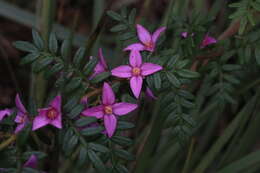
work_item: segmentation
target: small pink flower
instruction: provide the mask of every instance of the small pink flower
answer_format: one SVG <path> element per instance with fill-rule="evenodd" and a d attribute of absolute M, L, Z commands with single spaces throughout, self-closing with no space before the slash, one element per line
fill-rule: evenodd
<path fill-rule="evenodd" d="M 38 160 L 36 156 L 34 154 L 30 156 L 30 157 L 23 166 L 25 167 L 29 167 L 35 169 L 37 168 L 37 164 Z"/>
<path fill-rule="evenodd" d="M 80 101 L 81 104 L 87 105 L 88 101 L 88 97 L 87 96 L 83 96 Z"/>
<path fill-rule="evenodd" d="M 149 63 L 142 63 L 142 60 L 140 52 L 136 51 L 131 51 L 130 56 L 130 65 L 123 65 L 115 68 L 111 71 L 113 76 L 115 76 L 121 78 L 130 78 L 130 86 L 133 93 L 136 98 L 138 98 L 140 94 L 142 87 L 143 79 L 144 77 L 152 74 L 161 70 L 162 70 L 162 67 L 160 65 Z"/>
<path fill-rule="evenodd" d="M 200 48 L 203 48 L 209 45 L 217 43 L 217 40 L 215 38 L 208 36 L 208 33 L 204 38 L 200 46 Z"/>
<path fill-rule="evenodd" d="M 13 111 L 10 109 L 3 109 L 5 110 L 0 110 L 0 121 L 6 116 L 10 116 L 11 115 Z"/>
<path fill-rule="evenodd" d="M 101 105 L 94 107 L 85 109 L 82 113 L 82 115 L 86 116 L 95 117 L 99 119 L 103 119 L 104 121 L 104 125 L 109 138 L 112 137 L 116 129 L 117 123 L 117 116 L 121 116 L 129 113 L 137 108 L 136 104 L 127 103 L 123 102 L 117 103 L 115 101 L 115 97 L 114 93 L 112 89 L 108 83 L 104 83 L 103 87 L 102 96 L 102 105 Z"/>
<path fill-rule="evenodd" d="M 136 25 L 136 26 L 138 37 L 141 42 L 142 43 L 134 43 L 130 45 L 124 49 L 125 51 L 129 50 L 131 51 L 135 50 L 136 51 L 140 51 L 144 50 L 152 52 L 154 51 L 156 45 L 156 41 L 157 41 L 161 33 L 165 31 L 166 29 L 166 27 L 161 27 L 156 30 L 153 34 L 149 34 L 151 33 L 141 25 L 139 24 Z"/>
<path fill-rule="evenodd" d="M 99 50 L 99 57 L 100 59 L 98 63 L 94 69 L 94 73 L 90 76 L 90 79 L 94 78 L 95 76 L 108 70 L 108 67 L 103 55 L 102 49 L 100 47 Z"/>
<path fill-rule="evenodd" d="M 192 33 L 189 35 L 188 32 L 182 32 L 181 35 L 183 38 L 187 38 L 188 36 L 194 36 L 194 33 Z"/>
<path fill-rule="evenodd" d="M 154 100 L 158 98 L 153 94 L 153 93 L 151 89 L 147 87 L 145 93 L 147 97 L 151 100 Z"/>
<path fill-rule="evenodd" d="M 35 118 L 33 121 L 33 131 L 38 129 L 49 124 L 54 126 L 60 129 L 62 128 L 62 124 L 61 101 L 61 96 L 59 95 L 53 99 L 49 105 L 49 107 L 47 108 L 38 109 L 39 114 Z"/>
<path fill-rule="evenodd" d="M 15 133 L 17 133 L 21 131 L 29 121 L 28 117 L 28 113 L 25 108 L 20 99 L 19 94 L 17 94 L 15 100 L 16 105 L 17 109 L 17 115 L 14 121 L 18 124 L 15 130 Z"/>

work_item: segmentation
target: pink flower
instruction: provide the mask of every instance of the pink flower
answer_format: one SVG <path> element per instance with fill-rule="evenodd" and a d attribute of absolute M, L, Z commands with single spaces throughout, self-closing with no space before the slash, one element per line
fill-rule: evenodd
<path fill-rule="evenodd" d="M 153 94 L 153 93 L 151 89 L 147 87 L 145 93 L 147 97 L 151 100 L 154 100 L 158 98 Z"/>
<path fill-rule="evenodd" d="M 103 87 L 102 96 L 102 105 L 101 105 L 94 107 L 85 109 L 82 113 L 82 115 L 87 116 L 95 117 L 99 119 L 103 119 L 104 121 L 104 125 L 109 138 L 112 137 L 116 129 L 117 123 L 117 116 L 121 116 L 129 113 L 137 108 L 136 104 L 127 103 L 123 102 L 117 103 L 115 101 L 115 97 L 114 93 L 112 89 L 108 83 L 104 83 Z"/>
<path fill-rule="evenodd" d="M 61 108 L 61 96 L 59 95 L 53 99 L 49 105 L 49 107 L 47 108 L 38 109 L 39 114 L 37 115 L 33 121 L 33 131 L 38 129 L 49 124 L 54 126 L 60 129 L 62 128 L 61 115 L 62 117 Z"/>
<path fill-rule="evenodd" d="M 162 67 L 156 64 L 148 63 L 142 63 L 142 60 L 140 52 L 136 51 L 131 51 L 129 61 L 130 59 L 130 65 L 123 65 L 115 68 L 111 71 L 113 76 L 115 76 L 121 78 L 130 78 L 130 86 L 133 93 L 136 98 L 138 98 L 140 94 L 142 87 L 143 79 L 144 77 L 152 74 L 161 70 L 162 70 Z"/>
<path fill-rule="evenodd" d="M 189 35 L 188 32 L 182 32 L 181 35 L 183 38 L 187 38 L 188 36 L 194 36 L 194 33 L 192 33 Z"/>
<path fill-rule="evenodd" d="M 208 36 L 208 33 L 204 38 L 200 46 L 200 48 L 203 48 L 211 44 L 213 44 L 217 43 L 217 40 L 215 38 Z"/>
<path fill-rule="evenodd" d="M 15 100 L 16 105 L 17 109 L 17 115 L 14 121 L 18 124 L 15 130 L 15 133 L 17 133 L 21 131 L 29 121 L 28 117 L 28 113 L 25 108 L 20 99 L 19 94 L 17 94 Z"/>
<path fill-rule="evenodd" d="M 165 31 L 166 29 L 166 27 L 161 27 L 159 28 L 152 34 L 141 25 L 139 24 L 136 25 L 136 26 L 138 37 L 141 42 L 142 43 L 134 43 L 130 45 L 124 49 L 125 51 L 129 50 L 131 51 L 135 50 L 136 51 L 140 51 L 144 50 L 152 52 L 154 51 L 156 45 L 156 41 L 157 41 L 161 33 Z"/>
<path fill-rule="evenodd" d="M 36 156 L 34 154 L 30 156 L 30 157 L 23 166 L 26 167 L 28 167 L 36 169 L 37 168 L 37 164 L 38 160 Z"/>
<path fill-rule="evenodd" d="M 98 63 L 94 69 L 94 73 L 90 76 L 90 79 L 94 78 L 95 76 L 108 70 L 108 67 L 104 58 L 103 53 L 101 48 L 99 48 L 99 57 L 100 59 Z"/>
<path fill-rule="evenodd" d="M 6 116 L 10 116 L 12 114 L 12 110 L 10 109 L 3 109 L 5 110 L 0 110 L 0 121 Z"/>

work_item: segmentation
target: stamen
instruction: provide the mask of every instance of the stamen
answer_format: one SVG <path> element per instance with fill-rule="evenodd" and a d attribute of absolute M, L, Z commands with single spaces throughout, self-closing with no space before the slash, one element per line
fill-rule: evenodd
<path fill-rule="evenodd" d="M 104 109 L 105 114 L 112 114 L 113 112 L 113 110 L 111 106 L 105 106 Z"/>
<path fill-rule="evenodd" d="M 141 72 L 141 69 L 137 67 L 134 67 L 132 70 L 132 74 L 135 76 L 139 76 Z"/>
<path fill-rule="evenodd" d="M 53 108 L 51 109 L 47 112 L 47 117 L 52 120 L 56 118 L 58 114 L 56 110 L 56 109 Z"/>

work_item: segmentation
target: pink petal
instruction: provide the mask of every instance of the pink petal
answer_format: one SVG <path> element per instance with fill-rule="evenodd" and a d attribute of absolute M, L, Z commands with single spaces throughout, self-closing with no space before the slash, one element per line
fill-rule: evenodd
<path fill-rule="evenodd" d="M 154 73 L 163 69 L 162 68 L 160 65 L 149 63 L 145 63 L 143 64 L 142 64 L 141 68 L 141 72 L 143 76 L 146 76 Z"/>
<path fill-rule="evenodd" d="M 24 167 L 28 167 L 36 169 L 37 168 L 37 164 L 38 160 L 36 156 L 35 155 L 31 155 L 30 157 L 24 165 Z"/>
<path fill-rule="evenodd" d="M 117 121 L 116 117 L 114 116 L 116 115 L 111 114 L 109 115 L 105 115 L 104 118 L 104 122 L 105 128 L 107 132 L 109 138 L 111 138 L 113 135 L 116 129 Z"/>
<path fill-rule="evenodd" d="M 26 113 L 27 112 L 22 103 L 20 99 L 19 94 L 17 94 L 15 100 L 16 106 L 21 112 Z"/>
<path fill-rule="evenodd" d="M 85 104 L 83 105 L 87 105 L 88 101 L 88 97 L 87 96 L 83 96 L 80 101 L 80 103 Z"/>
<path fill-rule="evenodd" d="M 25 127 L 26 123 L 25 121 L 24 123 L 22 123 L 18 124 L 16 128 L 14 133 L 17 134 L 18 133 Z"/>
<path fill-rule="evenodd" d="M 104 69 L 105 69 L 109 68 L 107 66 L 107 64 L 104 58 L 102 49 L 100 47 L 99 50 L 99 54 L 100 62 Z"/>
<path fill-rule="evenodd" d="M 39 109 L 38 112 L 39 110 L 39 114 L 34 118 L 33 122 L 33 126 L 32 130 L 34 131 L 44 126 L 45 126 L 50 123 L 50 121 L 47 117 L 47 115 L 46 115 L 48 110 L 46 109 Z"/>
<path fill-rule="evenodd" d="M 12 110 L 10 109 L 3 109 L 5 110 L 0 110 L 0 121 L 6 116 L 10 116 L 12 114 Z"/>
<path fill-rule="evenodd" d="M 51 101 L 50 105 L 56 109 L 60 114 L 61 110 L 61 96 L 59 95 L 57 96 Z"/>
<path fill-rule="evenodd" d="M 152 42 L 152 37 L 150 33 L 148 33 L 150 32 L 146 30 L 142 25 L 138 24 L 136 25 L 138 37 L 141 42 L 146 45 Z"/>
<path fill-rule="evenodd" d="M 155 99 L 153 100 L 157 99 L 155 95 L 153 93 L 151 89 L 147 87 L 145 92 L 146 96 L 150 99 Z"/>
<path fill-rule="evenodd" d="M 136 109 L 138 106 L 137 104 L 134 104 L 122 102 L 121 103 L 117 103 L 113 105 L 113 111 L 115 115 L 123 115 L 127 114 L 132 111 Z"/>
<path fill-rule="evenodd" d="M 144 45 L 140 43 L 134 43 L 130 45 L 125 48 L 124 51 L 141 51 L 145 49 Z"/>
<path fill-rule="evenodd" d="M 142 59 L 141 55 L 139 51 L 131 51 L 130 54 L 130 59 L 129 57 L 130 65 L 133 67 L 140 67 L 142 63 Z"/>
<path fill-rule="evenodd" d="M 22 123 L 27 116 L 27 115 L 21 112 L 18 112 L 16 117 L 14 121 L 17 123 Z"/>
<path fill-rule="evenodd" d="M 54 118 L 56 119 L 50 121 L 49 124 L 50 124 L 60 129 L 62 128 L 62 123 L 61 114 L 60 114 L 56 117 L 58 118 Z"/>
<path fill-rule="evenodd" d="M 105 105 L 112 105 L 115 101 L 115 97 L 114 93 L 112 89 L 108 83 L 104 82 L 102 93 L 102 103 Z"/>
<path fill-rule="evenodd" d="M 142 86 L 143 80 L 141 76 L 135 76 L 131 78 L 130 81 L 130 86 L 133 93 L 136 98 L 138 98 L 140 94 Z"/>
<path fill-rule="evenodd" d="M 183 38 L 187 38 L 188 34 L 188 32 L 182 32 L 181 35 Z"/>
<path fill-rule="evenodd" d="M 204 39 L 200 47 L 201 48 L 203 48 L 211 44 L 213 44 L 217 43 L 217 40 L 214 38 L 207 35 L 204 37 Z"/>
<path fill-rule="evenodd" d="M 161 33 L 165 31 L 166 29 L 166 27 L 161 27 L 159 28 L 153 33 L 152 38 L 153 43 L 155 44 L 159 37 Z"/>
<path fill-rule="evenodd" d="M 85 109 L 81 114 L 85 116 L 88 116 L 95 117 L 99 119 L 103 117 L 104 116 L 103 107 L 102 105 L 98 106 L 97 106 L 90 108 Z"/>
<path fill-rule="evenodd" d="M 132 67 L 131 67 L 127 65 L 123 65 L 118 67 L 117 67 L 112 70 L 111 71 L 112 75 L 120 78 L 128 78 L 132 76 Z"/>

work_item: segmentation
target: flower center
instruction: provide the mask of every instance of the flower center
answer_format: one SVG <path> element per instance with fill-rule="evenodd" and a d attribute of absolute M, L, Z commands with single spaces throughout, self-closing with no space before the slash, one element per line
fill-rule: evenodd
<path fill-rule="evenodd" d="M 141 69 L 137 67 L 134 67 L 132 70 L 132 74 L 135 76 L 139 76 L 141 72 Z"/>
<path fill-rule="evenodd" d="M 53 108 L 51 109 L 47 112 L 47 117 L 52 120 L 56 118 L 58 114 L 56 110 L 56 109 Z"/>
<path fill-rule="evenodd" d="M 146 42 L 145 45 L 147 48 L 152 49 L 153 47 L 153 42 Z"/>
<path fill-rule="evenodd" d="M 104 109 L 105 114 L 112 114 L 113 112 L 113 110 L 111 106 L 105 106 Z"/>

